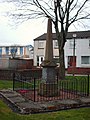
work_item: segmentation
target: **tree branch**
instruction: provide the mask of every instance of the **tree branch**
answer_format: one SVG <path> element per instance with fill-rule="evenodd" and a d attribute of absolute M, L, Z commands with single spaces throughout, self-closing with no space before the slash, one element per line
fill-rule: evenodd
<path fill-rule="evenodd" d="M 70 21 L 69 26 L 76 21 L 77 17 L 84 6 L 88 0 L 85 0 L 83 4 L 81 6 L 77 11 L 77 12 L 69 21 L 69 23 Z"/>

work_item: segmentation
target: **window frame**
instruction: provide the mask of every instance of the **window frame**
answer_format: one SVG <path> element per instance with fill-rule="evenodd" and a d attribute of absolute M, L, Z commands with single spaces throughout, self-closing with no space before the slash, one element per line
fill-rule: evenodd
<path fill-rule="evenodd" d="M 38 48 L 40 49 L 44 49 L 44 41 L 38 41 Z"/>
<path fill-rule="evenodd" d="M 5 48 L 6 54 L 7 55 L 9 55 L 9 47 L 7 47 Z"/>
<path fill-rule="evenodd" d="M 81 64 L 87 64 L 85 65 L 90 64 L 90 56 L 85 56 L 81 56 Z M 87 58 L 88 62 L 84 61 L 85 59 L 85 57 L 89 58 L 88 59 Z"/>
<path fill-rule="evenodd" d="M 54 40 L 54 48 L 58 48 L 58 41 L 56 40 Z"/>
<path fill-rule="evenodd" d="M 90 39 L 89 41 L 89 49 L 90 47 Z"/>
<path fill-rule="evenodd" d="M 20 47 L 20 55 L 23 55 L 23 47 Z"/>
<path fill-rule="evenodd" d="M 2 47 L 0 47 L 0 59 L 2 56 Z"/>

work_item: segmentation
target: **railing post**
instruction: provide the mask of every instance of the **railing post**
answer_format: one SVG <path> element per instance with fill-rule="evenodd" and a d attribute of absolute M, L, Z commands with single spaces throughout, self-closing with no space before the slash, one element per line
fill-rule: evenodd
<path fill-rule="evenodd" d="M 15 82 L 15 73 L 13 73 L 13 90 L 14 92 Z"/>
<path fill-rule="evenodd" d="M 88 73 L 88 77 L 87 88 L 87 96 L 89 96 L 89 75 Z"/>
<path fill-rule="evenodd" d="M 36 99 L 35 96 L 36 98 L 35 93 L 35 85 L 36 87 L 35 82 L 35 77 L 34 80 L 34 103 Z"/>
<path fill-rule="evenodd" d="M 58 73 L 56 74 L 57 76 L 57 85 L 58 83 Z"/>

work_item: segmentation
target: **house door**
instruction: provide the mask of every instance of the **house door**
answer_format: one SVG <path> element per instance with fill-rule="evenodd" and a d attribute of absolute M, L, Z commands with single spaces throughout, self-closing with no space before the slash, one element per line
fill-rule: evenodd
<path fill-rule="evenodd" d="M 42 56 L 37 56 L 37 66 L 40 66 L 42 62 L 44 59 L 44 57 Z"/>
<path fill-rule="evenodd" d="M 44 59 L 43 55 L 42 57 L 41 55 L 39 58 L 39 67 Z"/>
<path fill-rule="evenodd" d="M 68 67 L 74 67 L 72 66 L 76 67 L 76 56 L 72 57 L 74 56 L 68 56 Z"/>

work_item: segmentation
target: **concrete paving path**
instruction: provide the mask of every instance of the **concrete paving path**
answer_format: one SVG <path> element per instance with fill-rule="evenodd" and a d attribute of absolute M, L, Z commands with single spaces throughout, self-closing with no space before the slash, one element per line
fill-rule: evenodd
<path fill-rule="evenodd" d="M 46 101 L 38 102 L 34 102 L 30 100 L 26 100 L 22 95 L 12 90 L 1 90 L 0 93 L 0 95 L 5 102 L 11 107 L 13 111 L 23 114 L 37 113 L 46 112 L 56 111 L 58 110 L 69 109 L 83 107 L 90 107 L 90 96 L 88 97 L 83 97 L 75 99 L 59 100 L 44 102 Z"/>

